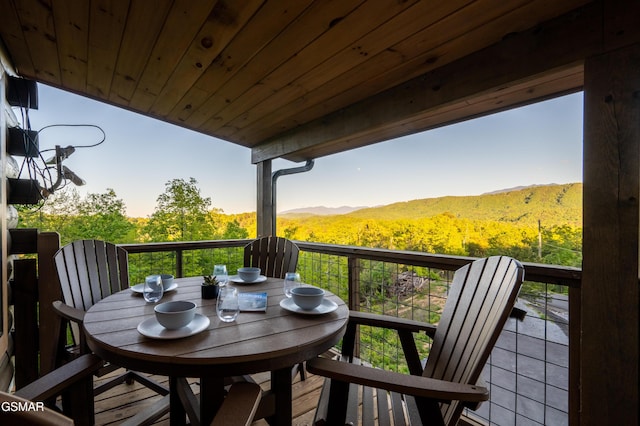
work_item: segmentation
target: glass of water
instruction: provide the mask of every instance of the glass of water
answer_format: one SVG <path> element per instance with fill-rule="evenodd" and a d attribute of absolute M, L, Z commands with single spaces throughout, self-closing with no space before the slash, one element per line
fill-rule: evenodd
<path fill-rule="evenodd" d="M 293 272 L 289 272 L 285 274 L 284 285 L 284 293 L 288 299 L 292 297 L 291 293 L 291 289 L 292 289 L 301 285 L 301 281 L 299 273 Z"/>
<path fill-rule="evenodd" d="M 151 275 L 146 277 L 143 290 L 143 294 L 145 301 L 152 303 L 157 303 L 163 296 L 163 287 L 161 275 Z"/>
<path fill-rule="evenodd" d="M 224 322 L 233 322 L 237 318 L 239 311 L 239 307 L 238 292 L 236 288 L 230 286 L 220 287 L 217 300 L 216 309 L 219 319 Z"/>
<path fill-rule="evenodd" d="M 228 273 L 226 265 L 220 264 L 216 265 L 214 265 L 213 274 L 216 278 L 219 283 L 220 286 L 223 286 L 227 284 L 228 280 Z"/>

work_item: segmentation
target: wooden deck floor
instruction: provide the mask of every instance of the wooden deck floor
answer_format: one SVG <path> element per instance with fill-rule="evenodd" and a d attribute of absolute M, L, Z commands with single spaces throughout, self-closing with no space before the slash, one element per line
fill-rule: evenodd
<path fill-rule="evenodd" d="M 129 385 L 122 384 L 96 397 L 95 409 L 96 413 L 96 425 L 117 425 L 158 400 L 160 396 L 137 383 Z M 307 377 L 305 381 L 300 381 L 300 375 L 296 376 L 293 385 L 293 426 L 304 426 L 311 425 L 324 378 L 306 373 Z M 270 387 L 270 373 L 261 373 L 252 376 L 265 390 Z M 199 387 L 196 379 L 189 379 L 195 394 L 199 394 Z M 165 426 L 169 425 L 168 415 L 153 424 Z M 94 380 L 96 385 L 122 371 L 117 371 L 103 378 Z M 151 376 L 157 381 L 168 385 L 167 377 Z M 267 421 L 260 420 L 253 423 L 257 426 L 267 426 Z"/>

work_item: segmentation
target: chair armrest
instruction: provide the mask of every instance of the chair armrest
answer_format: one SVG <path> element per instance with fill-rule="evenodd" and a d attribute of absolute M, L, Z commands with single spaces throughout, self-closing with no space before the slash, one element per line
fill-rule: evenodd
<path fill-rule="evenodd" d="M 80 324 L 83 322 L 85 311 L 72 307 L 56 299 L 52 304 L 54 311 L 63 318 L 76 323 Z"/>
<path fill-rule="evenodd" d="M 386 315 L 369 313 L 356 311 L 349 311 L 349 321 L 358 324 L 385 328 L 399 330 L 405 330 L 413 332 L 425 332 L 428 336 L 433 337 L 436 331 L 436 326 L 428 323 L 400 318 Z"/>
<path fill-rule="evenodd" d="M 307 368 L 309 372 L 343 382 L 354 383 L 362 385 L 435 400 L 445 402 L 456 400 L 473 405 L 489 399 L 489 392 L 485 387 L 449 382 L 430 378 L 399 373 L 338 361 L 322 358 L 315 358 L 307 362 Z"/>
<path fill-rule="evenodd" d="M 26 386 L 15 392 L 16 396 L 33 401 L 42 401 L 58 395 L 71 385 L 90 376 L 103 365 L 103 360 L 95 355 L 91 354 L 85 354 L 43 376 Z"/>

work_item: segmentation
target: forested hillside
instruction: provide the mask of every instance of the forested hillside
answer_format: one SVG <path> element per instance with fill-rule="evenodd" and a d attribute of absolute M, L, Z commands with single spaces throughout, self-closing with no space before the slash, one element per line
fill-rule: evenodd
<path fill-rule="evenodd" d="M 582 200 L 582 184 L 568 184 L 531 187 L 517 190 L 479 196 L 451 197 L 418 200 L 359 210 L 345 215 L 325 216 L 283 217 L 278 220 L 278 233 L 294 240 L 311 241 L 329 243 L 480 257 L 495 254 L 507 254 L 526 261 L 573 266 L 581 266 L 582 220 L 581 206 Z"/>
<path fill-rule="evenodd" d="M 328 215 L 279 216 L 276 234 L 295 240 L 479 257 L 495 254 L 512 255 L 520 260 L 580 267 L 582 241 L 581 184 L 539 186 L 478 196 L 425 199 L 354 211 L 348 214 Z M 29 206 L 20 210 L 20 226 L 59 232 L 63 244 L 81 238 L 96 238 L 118 243 L 132 243 L 253 238 L 256 234 L 256 213 L 226 214 L 212 206 L 211 199 L 202 197 L 196 181 L 176 179 L 166 183 L 166 192 L 159 195 L 154 213 L 146 218 L 127 218 L 124 204 L 111 189 L 103 194 L 89 194 L 83 198 L 73 192 L 61 192 L 36 209 Z"/>
<path fill-rule="evenodd" d="M 474 196 L 450 196 L 401 202 L 374 208 L 361 209 L 349 214 L 350 217 L 360 218 L 394 220 L 424 218 L 446 213 L 458 218 L 504 222 L 508 222 L 516 224 L 537 226 L 538 219 L 546 226 L 563 225 L 582 226 L 582 184 L 577 182 L 572 184 L 536 186 L 510 191 Z"/>

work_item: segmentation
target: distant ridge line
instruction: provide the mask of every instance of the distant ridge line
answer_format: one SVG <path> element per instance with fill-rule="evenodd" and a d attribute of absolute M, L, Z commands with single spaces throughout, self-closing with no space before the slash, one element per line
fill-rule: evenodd
<path fill-rule="evenodd" d="M 537 184 L 521 186 L 517 186 L 515 187 L 502 189 L 484 193 L 480 195 L 490 195 L 502 193 L 515 191 L 519 191 L 525 189 L 538 187 L 551 186 L 559 186 L 562 184 L 558 184 L 553 183 L 549 184 Z"/>
<path fill-rule="evenodd" d="M 347 214 L 364 208 L 368 208 L 368 206 L 362 206 L 356 207 L 348 206 L 332 207 L 318 206 L 313 207 L 307 207 L 288 210 L 279 213 L 279 215 L 297 215 L 301 214 L 322 215 L 334 215 Z"/>
<path fill-rule="evenodd" d="M 315 216 L 343 215 L 348 218 L 378 220 L 413 220 L 432 217 L 444 214 L 455 218 L 475 220 L 485 220 L 535 226 L 540 222 L 545 226 L 559 225 L 582 226 L 582 183 L 570 183 L 568 184 L 547 184 L 524 186 L 499 190 L 480 195 L 466 196 L 448 196 L 399 202 L 377 207 L 351 207 L 345 206 L 338 208 L 315 207 L 291 210 L 279 214 L 288 218 L 311 219 Z"/>

